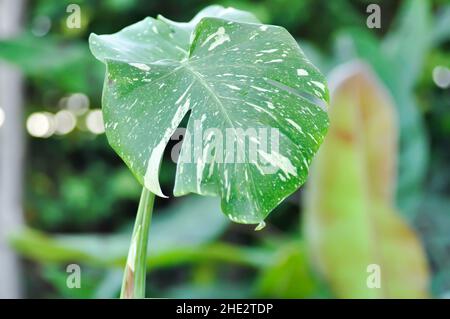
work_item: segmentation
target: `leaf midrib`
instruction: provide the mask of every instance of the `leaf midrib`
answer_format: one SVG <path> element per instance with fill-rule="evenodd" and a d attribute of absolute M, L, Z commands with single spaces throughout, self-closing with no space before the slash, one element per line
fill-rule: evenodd
<path fill-rule="evenodd" d="M 185 67 L 195 76 L 197 80 L 210 94 L 220 106 L 221 111 L 226 117 L 227 121 L 231 126 L 235 133 L 237 133 L 236 128 L 234 124 L 231 120 L 226 109 L 216 93 L 210 86 L 202 77 L 200 73 L 192 68 L 187 62 Z M 257 197 L 257 193 L 255 188 L 256 184 L 255 184 L 253 176 L 252 171 L 248 166 L 249 163 L 245 162 L 244 163 L 249 174 L 251 180 L 250 184 L 253 195 Z M 252 204 L 256 206 L 256 211 L 261 211 L 259 206 L 258 201 L 252 201 Z M 234 172 L 236 175 L 236 165 L 234 165 Z M 234 135 L 238 138 L 238 133 Z"/>

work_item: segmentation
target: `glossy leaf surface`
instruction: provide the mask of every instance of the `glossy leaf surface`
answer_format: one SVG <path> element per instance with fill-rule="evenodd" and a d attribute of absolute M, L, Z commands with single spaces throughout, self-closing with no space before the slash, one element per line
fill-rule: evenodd
<path fill-rule="evenodd" d="M 93 54 L 107 65 L 107 72 L 103 96 L 103 108 L 106 132 L 110 143 L 144 186 L 159 196 L 163 196 L 158 179 L 160 162 L 168 141 L 186 114 L 191 111 L 186 134 L 178 163 L 174 193 L 177 197 L 192 192 L 204 195 L 219 195 L 222 209 L 234 222 L 260 224 L 273 208 L 305 182 L 310 162 L 325 135 L 328 125 L 327 115 L 320 105 L 328 101 L 328 93 L 324 78 L 314 66 L 310 64 L 292 36 L 284 28 L 254 23 L 256 19 L 249 14 L 232 9 L 207 8 L 189 23 L 175 23 L 164 18 L 148 18 L 112 35 L 91 36 L 90 43 Z"/>

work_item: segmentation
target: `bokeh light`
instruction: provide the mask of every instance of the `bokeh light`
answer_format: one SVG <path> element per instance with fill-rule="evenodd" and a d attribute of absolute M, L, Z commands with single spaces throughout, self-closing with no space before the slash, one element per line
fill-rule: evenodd
<path fill-rule="evenodd" d="M 26 125 L 28 133 L 32 136 L 42 138 L 47 138 L 51 136 L 55 131 L 55 124 L 54 117 L 51 113 L 43 112 L 38 112 L 30 115 L 27 120 Z"/>
<path fill-rule="evenodd" d="M 446 67 L 442 66 L 436 66 L 433 70 L 433 80 L 436 85 L 441 88 L 445 89 L 450 87 L 450 69 Z"/>
<path fill-rule="evenodd" d="M 38 37 L 42 37 L 46 35 L 50 30 L 52 24 L 50 18 L 47 16 L 38 16 L 33 19 L 31 31 L 34 35 Z"/>
<path fill-rule="evenodd" d="M 90 111 L 86 118 L 86 126 L 89 131 L 95 134 L 101 134 L 105 132 L 104 126 L 103 117 L 102 113 L 100 109 L 97 109 Z"/>
<path fill-rule="evenodd" d="M 75 115 L 71 112 L 66 110 L 62 110 L 57 113 L 56 113 L 54 117 L 55 127 L 55 134 L 62 135 L 64 135 L 70 133 L 76 127 L 76 123 L 77 121 Z"/>
<path fill-rule="evenodd" d="M 62 106 L 67 108 L 70 111 L 76 115 L 81 115 L 87 112 L 90 103 L 89 99 L 86 94 L 80 93 L 75 93 L 66 98 L 67 99 L 62 99 L 61 102 Z"/>

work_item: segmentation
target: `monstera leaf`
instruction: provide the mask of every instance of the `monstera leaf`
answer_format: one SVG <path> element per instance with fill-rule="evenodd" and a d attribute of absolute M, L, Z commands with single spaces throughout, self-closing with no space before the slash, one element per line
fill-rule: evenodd
<path fill-rule="evenodd" d="M 191 192 L 203 195 L 219 195 L 222 209 L 234 222 L 259 224 L 278 203 L 297 189 L 305 180 L 310 161 L 324 138 L 328 126 L 327 113 L 322 109 L 328 100 L 328 93 L 324 78 L 306 58 L 296 42 L 286 30 L 280 27 L 260 24 L 251 14 L 233 9 L 214 6 L 201 11 L 190 23 L 177 23 L 162 17 L 145 19 L 112 35 L 91 35 L 90 46 L 93 54 L 107 66 L 103 97 L 103 109 L 106 133 L 110 143 L 142 184 L 149 190 L 159 196 L 163 196 L 158 180 L 159 168 L 165 147 L 177 127 L 189 111 L 190 116 L 178 163 L 174 194 L 180 196 Z"/>

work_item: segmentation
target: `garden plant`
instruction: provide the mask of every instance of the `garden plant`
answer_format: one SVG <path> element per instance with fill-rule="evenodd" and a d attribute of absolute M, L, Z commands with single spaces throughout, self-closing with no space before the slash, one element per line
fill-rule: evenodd
<path fill-rule="evenodd" d="M 165 197 L 159 183 L 159 169 L 164 152 L 171 137 L 184 118 L 188 117 L 187 129 L 178 159 L 174 191 L 175 197 L 191 193 L 220 197 L 222 210 L 233 222 L 256 225 L 256 231 L 264 228 L 264 220 L 276 206 L 305 182 L 310 164 L 325 136 L 328 128 L 327 107 L 329 96 L 324 76 L 308 60 L 293 37 L 282 27 L 263 24 L 249 12 L 212 5 L 203 10 L 187 23 L 174 22 L 164 17 L 147 18 L 112 35 L 91 35 L 89 41 L 91 50 L 95 57 L 106 65 L 102 102 L 105 129 L 109 143 L 126 164 L 143 187 L 123 278 L 121 298 L 145 298 L 145 280 L 148 237 L 155 196 Z"/>

